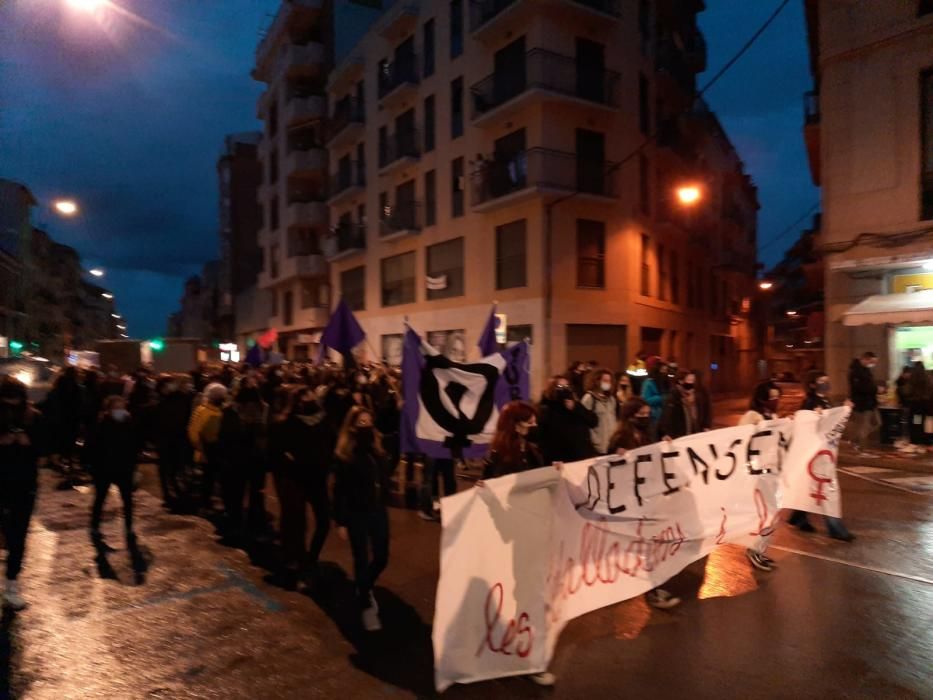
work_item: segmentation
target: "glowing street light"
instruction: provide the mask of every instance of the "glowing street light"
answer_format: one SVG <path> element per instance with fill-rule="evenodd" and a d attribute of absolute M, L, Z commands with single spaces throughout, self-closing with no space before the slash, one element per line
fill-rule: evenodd
<path fill-rule="evenodd" d="M 68 5 L 72 7 L 73 9 L 89 13 L 93 12 L 103 5 L 105 0 L 67 0 Z"/>
<path fill-rule="evenodd" d="M 922 266 L 924 270 L 933 271 L 933 259 L 924 262 Z"/>
<path fill-rule="evenodd" d="M 792 317 L 796 316 L 798 312 L 795 310 L 789 310 L 785 313 L 788 317 Z"/>
<path fill-rule="evenodd" d="M 105 299 L 110 300 L 114 298 L 113 294 L 108 292 L 105 292 L 100 295 Z"/>
<path fill-rule="evenodd" d="M 769 281 L 761 281 L 758 286 L 762 290 L 769 290 L 773 287 L 773 283 Z"/>
<path fill-rule="evenodd" d="M 118 324 L 116 325 L 117 329 L 124 331 L 126 331 L 127 327 L 126 325 Z"/>
<path fill-rule="evenodd" d="M 60 214 L 64 216 L 69 217 L 76 215 L 80 209 L 74 200 L 68 199 L 61 199 L 55 201 L 53 204 L 54 209 Z"/>
<path fill-rule="evenodd" d="M 122 333 L 121 332 L 120 337 L 125 339 L 129 337 L 128 336 L 126 333 Z"/>
<path fill-rule="evenodd" d="M 676 190 L 676 196 L 681 205 L 688 207 L 695 206 L 702 198 L 702 190 L 697 184 L 687 184 L 678 187 Z"/>
<path fill-rule="evenodd" d="M 99 278 L 103 277 L 105 273 L 103 269 L 99 268 L 93 268 L 88 271 L 92 276 Z"/>
<path fill-rule="evenodd" d="M 111 314 L 111 315 L 113 319 L 118 319 L 118 320 L 122 318 L 122 316 L 118 314 L 114 313 Z"/>

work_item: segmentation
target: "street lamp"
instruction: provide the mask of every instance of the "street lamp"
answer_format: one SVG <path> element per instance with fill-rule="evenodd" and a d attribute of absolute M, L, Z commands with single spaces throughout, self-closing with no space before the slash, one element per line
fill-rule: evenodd
<path fill-rule="evenodd" d="M 80 209 L 74 200 L 68 199 L 60 199 L 53 202 L 53 206 L 56 211 L 63 216 L 70 217 L 76 215 Z"/>
<path fill-rule="evenodd" d="M 103 269 L 99 268 L 92 268 L 87 272 L 93 276 L 99 278 L 103 277 L 105 273 Z"/>
<path fill-rule="evenodd" d="M 90 13 L 94 11 L 104 4 L 104 0 L 67 0 L 68 4 L 73 8 L 77 10 Z"/>
<path fill-rule="evenodd" d="M 108 292 L 105 292 L 100 295 L 105 299 L 110 300 L 114 298 L 113 294 Z"/>
<path fill-rule="evenodd" d="M 702 198 L 702 190 L 700 186 L 696 184 L 685 184 L 678 187 L 675 192 L 678 200 L 680 204 L 686 207 L 692 207 L 699 203 Z"/>
<path fill-rule="evenodd" d="M 117 329 L 124 331 L 126 331 L 127 327 L 126 325 L 118 324 L 116 325 Z"/>
<path fill-rule="evenodd" d="M 796 316 L 798 312 L 795 310 L 789 310 L 785 313 L 788 317 L 792 317 Z"/>
<path fill-rule="evenodd" d="M 122 316 L 118 314 L 114 313 L 111 314 L 111 315 L 113 319 L 118 319 L 118 320 L 122 318 Z"/>
<path fill-rule="evenodd" d="M 924 270 L 933 271 L 933 259 L 924 262 L 922 266 Z"/>
<path fill-rule="evenodd" d="M 773 283 L 767 280 L 759 282 L 759 289 L 764 290 L 766 291 L 771 289 L 773 287 Z"/>

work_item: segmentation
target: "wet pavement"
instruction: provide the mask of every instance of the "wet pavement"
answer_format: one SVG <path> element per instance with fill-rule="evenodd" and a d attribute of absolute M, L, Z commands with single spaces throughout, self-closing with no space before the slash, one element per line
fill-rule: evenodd
<path fill-rule="evenodd" d="M 109 500 L 103 533 L 116 550 L 100 561 L 85 530 L 91 493 L 55 490 L 52 475 L 45 472 L 38 511 L 33 523 L 21 589 L 32 605 L 23 614 L 4 616 L 0 645 L 0 697 L 58 700 L 76 698 L 396 698 L 432 696 L 431 622 L 437 572 L 439 525 L 421 521 L 414 511 L 392 509 L 392 558 L 377 590 L 385 631 L 370 635 L 361 632 L 347 574 L 351 569 L 348 545 L 333 535 L 325 547 L 326 581 L 313 596 L 284 590 L 267 582 L 261 553 L 253 555 L 220 545 L 210 523 L 197 517 L 168 515 L 159 507 L 151 466 L 144 466 L 144 486 L 137 493 L 138 531 L 147 567 L 135 566 L 123 544 L 116 497 Z M 671 612 L 654 611 L 639 597 L 574 620 L 563 633 L 552 668 L 559 678 L 556 689 L 542 689 L 521 678 L 454 687 L 444 695 L 451 698 L 597 697 L 836 698 L 933 698 L 933 492 L 915 493 L 875 480 L 842 474 L 845 520 L 859 539 L 848 545 L 819 533 L 807 535 L 781 526 L 770 551 L 780 567 L 770 575 L 753 571 L 740 548 L 728 546 L 688 568 L 667 586 L 686 601 Z"/>

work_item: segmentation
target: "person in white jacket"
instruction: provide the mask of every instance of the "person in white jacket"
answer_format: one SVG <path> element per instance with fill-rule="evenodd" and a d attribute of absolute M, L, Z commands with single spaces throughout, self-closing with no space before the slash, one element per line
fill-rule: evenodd
<path fill-rule="evenodd" d="M 587 379 L 587 391 L 580 401 L 583 406 L 596 414 L 598 421 L 597 425 L 590 431 L 593 445 L 598 454 L 603 455 L 607 453 L 610 440 L 616 429 L 618 421 L 617 417 L 618 403 L 613 391 L 614 387 L 614 376 L 612 372 L 606 369 L 597 369 L 590 373 Z"/>

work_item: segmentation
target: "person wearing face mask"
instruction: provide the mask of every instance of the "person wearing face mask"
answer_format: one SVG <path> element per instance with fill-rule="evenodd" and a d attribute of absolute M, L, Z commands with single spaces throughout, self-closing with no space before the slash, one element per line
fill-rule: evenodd
<path fill-rule="evenodd" d="M 618 416 L 621 417 L 621 407 L 629 400 L 637 396 L 637 392 L 633 389 L 632 380 L 628 374 L 621 374 L 618 379 L 615 393 L 618 410 Z"/>
<path fill-rule="evenodd" d="M 654 429 L 662 414 L 664 405 L 670 392 L 670 384 L 668 375 L 669 369 L 668 364 L 662 361 L 660 357 L 654 356 L 647 361 L 648 376 L 643 382 L 641 388 L 641 397 L 651 406 L 651 418 Z"/>
<path fill-rule="evenodd" d="M 48 443 L 40 430 L 42 416 L 28 405 L 26 386 L 11 377 L 0 377 L 0 529 L 7 553 L 3 586 L 0 590 L 0 605 L 16 611 L 26 608 L 27 603 L 20 593 L 17 580 L 22 568 L 28 531 L 38 489 L 38 464 Z"/>
<path fill-rule="evenodd" d="M 337 440 L 335 480 L 335 518 L 339 528 L 338 533 L 342 539 L 349 539 L 353 556 L 356 591 L 362 615 L 362 623 L 365 631 L 378 631 L 381 627 L 377 603 L 372 591 L 379 576 L 389 563 L 389 524 L 387 507 L 390 490 L 390 470 L 380 436 L 374 427 L 374 418 L 371 412 L 357 405 L 347 415 Z"/>
<path fill-rule="evenodd" d="M 543 457 L 536 444 L 538 436 L 537 413 L 533 405 L 521 401 L 514 401 L 505 405 L 500 413 L 497 423 L 496 431 L 490 445 L 490 450 L 484 461 L 483 479 L 489 479 L 514 473 L 518 473 L 545 466 Z"/>
<path fill-rule="evenodd" d="M 618 406 L 613 390 L 613 373 L 605 368 L 592 371 L 587 379 L 587 390 L 580 402 L 586 408 L 597 416 L 597 424 L 590 432 L 592 444 L 597 454 L 603 455 L 607 453 L 609 441 L 616 427 Z"/>
<path fill-rule="evenodd" d="M 595 456 L 596 452 L 591 439 L 591 432 L 598 424 L 598 416 L 575 399 L 571 383 L 565 376 L 559 375 L 551 378 L 539 408 L 540 446 L 547 465 L 557 462 L 574 462 Z"/>
<path fill-rule="evenodd" d="M 93 544 L 100 550 L 107 549 L 100 528 L 103 506 L 111 486 L 116 484 L 122 500 L 126 543 L 131 552 L 136 550 L 136 538 L 133 528 L 133 491 L 138 445 L 137 434 L 125 401 L 122 397 L 112 396 L 105 401 L 97 428 L 93 448 L 92 474 L 95 492 L 91 516 L 90 531 Z"/>
<path fill-rule="evenodd" d="M 665 404 L 658 426 L 658 435 L 665 439 L 675 439 L 700 432 L 704 430 L 703 426 L 709 424 L 709 418 L 706 414 L 706 406 L 698 400 L 696 388 L 696 375 L 688 370 L 680 370 L 677 374 L 674 388 Z"/>
<path fill-rule="evenodd" d="M 763 421 L 777 418 L 781 394 L 780 388 L 773 381 L 767 380 L 758 384 L 754 390 L 749 410 L 740 418 L 739 425 L 757 424 Z M 775 561 L 766 556 L 765 552 L 769 544 L 771 535 L 760 535 L 754 546 L 746 550 L 746 556 L 755 568 L 768 572 L 773 570 L 776 566 Z"/>
<path fill-rule="evenodd" d="M 849 385 L 849 396 L 853 404 L 853 409 L 848 426 L 853 448 L 857 451 L 862 451 L 866 446 L 868 437 L 879 424 L 878 411 L 878 390 L 872 371 L 877 364 L 877 357 L 875 353 L 868 351 L 859 358 L 854 359 L 850 365 L 848 377 Z"/>
<path fill-rule="evenodd" d="M 331 506 L 328 491 L 328 479 L 336 437 L 317 396 L 312 388 L 304 386 L 291 393 L 287 409 L 269 423 L 269 457 L 280 507 L 280 530 L 283 553 L 283 577 L 286 587 L 294 587 L 302 577 L 314 585 L 320 554 L 330 530 Z M 307 516 L 306 508 L 310 504 L 315 520 L 315 527 L 310 546 L 306 549 Z"/>
<path fill-rule="evenodd" d="M 808 375 L 806 382 L 807 393 L 800 409 L 820 412 L 831 408 L 832 404 L 829 398 L 831 387 L 828 375 L 819 370 L 812 370 Z M 829 537 L 851 543 L 856 537 L 848 531 L 841 518 L 837 518 L 826 516 L 825 520 Z M 788 520 L 789 523 L 804 532 L 814 532 L 815 528 L 809 521 L 808 514 L 804 511 L 794 510 Z"/>

